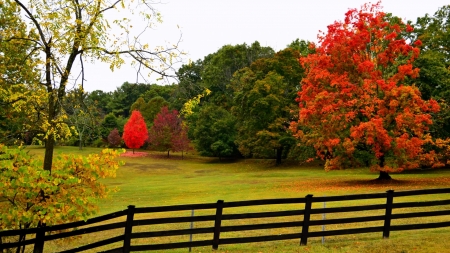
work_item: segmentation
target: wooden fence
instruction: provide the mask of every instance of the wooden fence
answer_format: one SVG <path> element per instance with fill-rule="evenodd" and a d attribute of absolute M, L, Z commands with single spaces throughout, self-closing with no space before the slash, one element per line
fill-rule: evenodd
<path fill-rule="evenodd" d="M 450 216 L 448 221 L 433 223 L 391 225 L 391 220 L 398 219 L 450 215 L 450 209 L 421 212 L 412 212 L 393 214 L 392 209 L 405 208 L 428 207 L 450 205 L 450 199 L 446 198 L 438 200 L 393 203 L 394 198 L 431 194 L 445 194 L 450 193 L 450 188 L 445 189 L 432 189 L 397 192 L 390 190 L 384 193 L 361 194 L 341 196 L 317 197 L 309 195 L 303 198 L 289 198 L 226 202 L 220 200 L 216 203 L 166 206 L 154 207 L 140 207 L 130 206 L 125 210 L 82 221 L 46 227 L 21 230 L 0 231 L 0 239 L 12 236 L 29 236 L 26 240 L 19 242 L 0 243 L 0 249 L 16 248 L 25 245 L 34 245 L 34 252 L 42 252 L 45 242 L 58 239 L 114 229 L 123 229 L 123 234 L 93 243 L 61 252 L 78 252 L 91 249 L 110 244 L 120 242 L 122 246 L 103 252 L 126 252 L 210 246 L 214 249 L 218 249 L 219 245 L 274 241 L 292 239 L 299 239 L 300 245 L 306 245 L 308 238 L 379 232 L 383 238 L 388 238 L 391 231 L 397 231 L 446 227 L 450 226 Z M 210 234 L 212 239 L 183 242 L 140 245 L 131 245 L 131 240 L 139 238 L 151 238 L 194 234 Z M 277 204 L 304 204 L 304 209 L 298 210 L 224 214 L 224 210 L 230 208 L 269 205 Z M 133 228 L 138 226 L 164 224 L 195 222 L 203 222 L 206 221 L 214 222 L 214 226 L 198 228 L 159 231 L 133 232 Z M 221 238 L 221 233 L 237 231 L 264 230 L 277 228 L 298 228 L 298 233 L 279 234 L 247 237 Z M 135 214 L 170 212 L 177 211 L 213 209 L 216 214 L 209 215 L 138 219 L 133 218 Z M 262 218 L 287 217 L 286 216 L 301 217 L 299 221 L 279 222 L 226 226 L 222 226 L 222 221 Z M 380 210 L 385 214 L 373 216 L 312 220 L 310 215 L 364 211 L 369 210 Z M 323 231 L 310 231 L 310 226 L 367 222 L 382 221 L 382 226 L 365 227 Z M 369 199 L 385 199 L 382 204 L 377 204 L 323 208 L 312 208 L 312 203 L 364 200 Z M 95 224 L 126 215 L 126 221 L 109 224 L 93 225 Z M 89 227 L 69 230 L 88 225 Z"/>

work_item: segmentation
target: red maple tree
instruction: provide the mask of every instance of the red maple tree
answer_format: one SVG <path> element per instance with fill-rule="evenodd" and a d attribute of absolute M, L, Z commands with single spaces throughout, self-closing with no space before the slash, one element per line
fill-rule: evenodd
<path fill-rule="evenodd" d="M 187 137 L 187 127 L 183 124 L 181 119 L 178 114 L 178 111 L 176 110 L 169 111 L 168 107 L 164 106 L 154 119 L 154 123 L 150 131 L 148 140 L 149 142 L 155 150 L 163 151 L 167 151 L 168 157 L 170 152 L 171 151 L 175 152 L 180 151 L 185 151 L 189 149 L 189 140 Z"/>
<path fill-rule="evenodd" d="M 419 72 L 412 64 L 419 54 L 420 40 L 412 42 L 406 41 L 402 35 L 412 32 L 413 28 L 395 17 L 385 14 L 379 3 L 367 4 L 360 9 L 351 9 L 346 13 L 344 22 L 337 21 L 328 26 L 328 32 L 319 35 L 319 46 L 311 45 L 316 52 L 298 60 L 306 70 L 306 75 L 301 84 L 301 89 L 298 93 L 299 111 L 299 120 L 291 124 L 291 128 L 297 137 L 315 148 L 318 157 L 326 160 L 325 170 L 346 168 L 354 160 L 356 151 L 365 151 L 368 156 L 367 162 L 371 169 L 380 172 L 380 179 L 391 179 L 387 172 L 395 172 L 418 167 L 421 158 L 427 157 L 431 160 L 433 154 L 423 155 L 425 152 L 422 146 L 432 138 L 427 134 L 428 126 L 432 124 L 430 112 L 437 112 L 440 108 L 435 100 L 424 101 L 417 87 L 404 85 L 405 81 L 417 77 Z"/>
<path fill-rule="evenodd" d="M 148 137 L 148 131 L 143 117 L 139 111 L 135 110 L 131 114 L 130 118 L 124 127 L 123 139 L 128 148 L 132 148 L 134 154 L 134 149 L 138 149 L 144 144 Z"/>

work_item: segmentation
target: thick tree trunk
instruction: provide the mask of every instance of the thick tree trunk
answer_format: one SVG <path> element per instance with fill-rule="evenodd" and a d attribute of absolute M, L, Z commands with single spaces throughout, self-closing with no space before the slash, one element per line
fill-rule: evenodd
<path fill-rule="evenodd" d="M 380 171 L 379 177 L 376 179 L 381 180 L 390 180 L 392 179 L 390 175 L 386 172 L 382 171 Z"/>
<path fill-rule="evenodd" d="M 390 180 L 392 179 L 388 173 L 389 172 L 381 171 L 380 172 L 379 176 L 377 180 Z M 385 164 L 385 159 L 384 155 L 380 157 L 379 164 L 380 167 L 383 168 Z"/>
<path fill-rule="evenodd" d="M 279 165 L 281 164 L 282 160 L 282 155 L 283 147 L 276 149 L 276 164 Z"/>
<path fill-rule="evenodd" d="M 134 155 L 134 147 L 132 150 L 132 151 Z"/>

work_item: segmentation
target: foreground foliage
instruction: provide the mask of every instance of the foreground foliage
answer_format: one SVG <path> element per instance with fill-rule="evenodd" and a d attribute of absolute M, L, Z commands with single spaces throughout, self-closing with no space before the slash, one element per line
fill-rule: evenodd
<path fill-rule="evenodd" d="M 99 181 L 100 178 L 115 177 L 116 171 L 121 163 L 115 159 L 122 152 L 105 149 L 98 154 L 90 154 L 86 156 L 67 154 L 57 156 L 53 163 L 52 172 L 42 169 L 42 161 L 37 159 L 21 148 L 9 148 L 0 144 L 0 229 L 20 229 L 48 225 L 52 225 L 85 219 L 97 211 L 98 200 L 107 196 L 109 191 L 105 185 Z"/>

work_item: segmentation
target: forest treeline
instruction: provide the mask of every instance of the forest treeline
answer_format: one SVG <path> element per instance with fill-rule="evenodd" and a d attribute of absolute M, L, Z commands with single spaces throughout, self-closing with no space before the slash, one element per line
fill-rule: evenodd
<path fill-rule="evenodd" d="M 305 71 L 299 62 L 299 58 L 315 52 L 308 41 L 297 39 L 276 53 L 272 48 L 262 46 L 256 40 L 253 44 L 225 45 L 215 52 L 179 68 L 176 74 L 179 82 L 168 85 L 126 82 L 112 92 L 97 91 L 85 92 L 81 87 L 70 90 L 61 105 L 66 116 L 61 119 L 67 123 L 69 129 L 63 129 L 69 138 L 58 140 L 58 145 L 93 146 L 97 147 L 124 146 L 124 143 L 107 141 L 111 133 L 123 135 L 124 127 L 134 109 L 140 111 L 150 132 L 159 113 L 166 108 L 178 115 L 187 132 L 191 145 L 200 155 L 218 157 L 237 157 L 276 158 L 279 164 L 283 158 L 305 160 L 316 155 L 313 147 L 302 144 L 289 130 L 290 122 L 298 120 L 299 104 L 296 100 Z M 413 65 L 421 71 L 416 79 L 406 79 L 405 83 L 419 88 L 422 98 L 426 100 L 432 98 L 439 102 L 441 110 L 432 114 L 433 124 L 428 132 L 435 138 L 450 138 L 450 6 L 443 6 L 433 15 L 428 15 L 418 18 L 416 22 L 407 21 L 415 30 L 411 33 L 399 34 L 407 41 L 421 40 L 420 55 Z M 35 101 L 34 110 L 36 115 L 31 118 L 14 110 L 8 110 L 8 104 L 3 102 L 3 109 L 0 114 L 0 142 L 13 144 L 20 140 L 27 144 L 44 144 L 45 135 L 42 128 L 34 127 L 40 121 L 39 110 L 45 107 L 45 101 Z M 13 72 L 10 68 L 2 71 L 10 73 L 8 80 L 3 80 L 2 85 L 12 82 L 33 79 L 33 77 Z M 143 148 L 178 152 L 171 146 L 157 147 L 149 142 Z M 355 154 L 362 162 L 367 155 L 362 150 Z M 392 15 L 387 15 L 390 22 L 401 20 Z M 19 51 L 15 57 L 19 58 L 22 55 Z M 8 68 L 8 64 L 2 64 L 2 68 Z"/>

